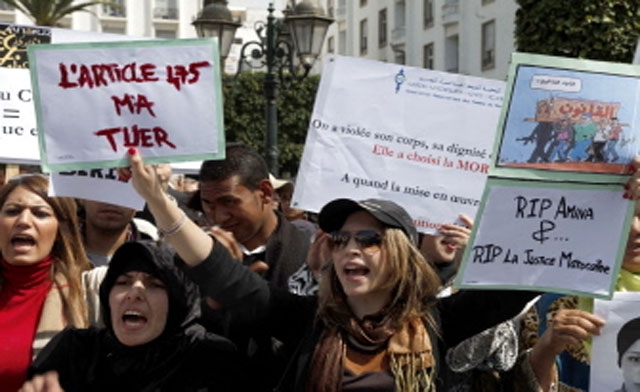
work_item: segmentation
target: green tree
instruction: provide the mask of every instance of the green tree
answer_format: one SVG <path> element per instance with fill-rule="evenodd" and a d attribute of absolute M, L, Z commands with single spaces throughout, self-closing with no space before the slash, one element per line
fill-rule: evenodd
<path fill-rule="evenodd" d="M 119 6 L 111 1 L 101 0 L 87 1 L 74 4 L 74 0 L 1 0 L 7 4 L 14 7 L 23 13 L 33 18 L 35 24 L 39 26 L 55 26 L 59 25 L 59 21 L 66 16 L 78 11 L 92 12 L 87 7 L 99 4 L 109 5 L 115 7 Z"/>
<path fill-rule="evenodd" d="M 629 63 L 632 61 L 635 49 L 640 33 L 640 1 L 636 0 L 516 0 L 520 7 L 516 14 L 516 46 L 518 51 L 559 56 Z"/>
<path fill-rule="evenodd" d="M 223 86 L 225 135 L 228 142 L 242 142 L 251 146 L 264 155 L 264 151 L 266 124 L 265 111 L 265 99 L 262 85 L 264 78 L 264 73 L 255 73 L 245 72 L 232 79 L 226 79 Z M 278 158 L 280 173 L 289 173 L 294 177 L 297 172 L 305 141 L 319 81 L 319 76 L 309 76 L 300 82 L 287 88 L 279 88 L 277 104 L 278 112 Z"/>

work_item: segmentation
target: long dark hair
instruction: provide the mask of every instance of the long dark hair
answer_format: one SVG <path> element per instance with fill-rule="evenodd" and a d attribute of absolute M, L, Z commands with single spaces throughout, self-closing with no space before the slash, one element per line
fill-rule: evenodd
<path fill-rule="evenodd" d="M 13 177 L 4 186 L 0 187 L 0 208 L 4 205 L 9 195 L 17 188 L 21 187 L 41 197 L 53 210 L 58 223 L 58 228 L 53 246 L 50 253 L 54 259 L 52 274 L 54 278 L 58 273 L 65 278 L 68 291 L 62 291 L 67 307 L 67 322 L 78 327 L 87 326 L 87 307 L 82 284 L 82 272 L 91 269 L 91 265 L 86 256 L 80 234 L 75 201 L 71 198 L 61 197 L 48 197 L 48 191 L 49 179 L 41 174 L 29 174 Z"/>

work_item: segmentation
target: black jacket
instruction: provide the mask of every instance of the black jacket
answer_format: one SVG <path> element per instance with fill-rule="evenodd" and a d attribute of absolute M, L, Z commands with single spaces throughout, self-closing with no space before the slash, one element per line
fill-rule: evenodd
<path fill-rule="evenodd" d="M 149 391 L 233 391 L 238 370 L 235 346 L 229 340 L 207 332 L 196 321 L 200 314 L 198 289 L 173 263 L 173 252 L 168 247 L 156 245 L 149 241 L 125 243 L 115 253 L 100 289 L 100 295 L 106 327 L 85 329 L 67 328 L 52 339 L 36 359 L 29 370 L 29 378 L 50 370 L 58 371 L 61 385 L 66 392 L 81 391 Z M 118 276 L 131 270 L 146 272 L 160 279 L 165 284 L 169 302 L 169 309 L 165 329 L 159 337 L 143 345 L 130 347 L 122 344 L 117 340 L 111 326 L 111 314 L 108 305 L 108 295 Z"/>
<path fill-rule="evenodd" d="M 314 350 L 322 331 L 323 326 L 315 317 L 318 305 L 316 297 L 304 297 L 295 295 L 269 285 L 232 258 L 223 246 L 216 243 L 211 255 L 198 266 L 188 269 L 187 274 L 197 283 L 204 294 L 216 299 L 232 313 L 236 320 L 240 320 L 247 325 L 267 332 L 283 342 L 292 352 L 289 363 L 278 388 L 279 391 L 304 391 Z M 461 291 L 449 297 L 438 300 L 431 311 L 435 321 L 439 328 L 439 333 L 430 330 L 436 362 L 436 371 L 444 359 L 447 349 L 488 328 L 513 317 L 521 311 L 526 303 L 535 297 L 538 293 L 522 291 Z M 440 382 L 437 389 L 444 390 L 445 385 Z"/>

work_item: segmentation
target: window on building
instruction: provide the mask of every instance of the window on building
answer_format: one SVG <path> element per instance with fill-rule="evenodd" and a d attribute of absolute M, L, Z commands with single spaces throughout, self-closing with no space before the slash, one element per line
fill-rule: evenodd
<path fill-rule="evenodd" d="M 378 41 L 379 47 L 384 47 L 387 43 L 387 33 L 388 29 L 387 16 L 387 9 L 385 8 L 379 11 L 378 20 Z"/>
<path fill-rule="evenodd" d="M 0 0 L 0 11 L 8 11 L 13 10 L 13 7 L 9 5 L 3 1 Z"/>
<path fill-rule="evenodd" d="M 346 30 L 340 30 L 338 34 L 338 54 L 342 55 L 346 55 Z"/>
<path fill-rule="evenodd" d="M 160 29 L 156 28 L 155 31 L 155 36 L 156 38 L 165 39 L 176 39 L 177 37 L 177 32 L 176 30 L 166 29 Z"/>
<path fill-rule="evenodd" d="M 434 43 L 430 43 L 423 46 L 423 67 L 427 69 L 434 69 Z"/>
<path fill-rule="evenodd" d="M 367 5 L 367 0 L 360 0 L 360 7 L 363 7 Z"/>
<path fill-rule="evenodd" d="M 154 18 L 161 19 L 178 19 L 178 9 L 177 0 L 155 0 L 154 6 L 153 13 Z"/>
<path fill-rule="evenodd" d="M 455 34 L 446 37 L 444 41 L 444 71 L 452 73 L 459 73 L 459 36 Z"/>
<path fill-rule="evenodd" d="M 394 51 L 395 58 L 395 62 L 396 64 L 405 65 L 406 59 L 406 55 L 404 50 L 401 49 L 399 50 Z"/>
<path fill-rule="evenodd" d="M 111 2 L 115 6 L 107 5 L 102 5 L 102 16 L 122 17 L 126 17 L 125 0 L 112 0 Z"/>
<path fill-rule="evenodd" d="M 329 36 L 327 40 L 327 52 L 333 54 L 335 51 L 335 41 L 333 36 Z"/>
<path fill-rule="evenodd" d="M 495 20 L 487 22 L 482 25 L 482 54 L 481 60 L 482 70 L 491 69 L 495 67 Z"/>
<path fill-rule="evenodd" d="M 360 53 L 361 55 L 365 55 L 367 53 L 368 29 L 367 19 L 363 19 L 360 23 Z"/>
<path fill-rule="evenodd" d="M 433 0 L 424 0 L 423 5 L 423 26 L 424 28 L 428 28 L 433 26 L 434 18 L 434 7 Z"/>
<path fill-rule="evenodd" d="M 482 5 L 486 5 L 494 2 L 496 0 L 482 0 Z"/>
<path fill-rule="evenodd" d="M 106 26 L 102 26 L 101 30 L 103 33 L 114 34 L 119 34 L 124 35 L 126 32 L 124 27 Z"/>

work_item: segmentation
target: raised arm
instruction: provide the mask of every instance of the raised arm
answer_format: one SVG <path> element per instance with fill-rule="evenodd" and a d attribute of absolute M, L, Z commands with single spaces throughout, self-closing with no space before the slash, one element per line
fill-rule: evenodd
<path fill-rule="evenodd" d="M 142 158 L 135 148 L 129 148 L 130 168 L 120 169 L 120 175 L 126 178 L 130 177 L 133 185 L 136 190 L 145 200 L 156 221 L 159 231 L 164 234 L 164 239 L 173 246 L 176 251 L 187 265 L 194 266 L 200 263 L 211 253 L 213 246 L 212 238 L 186 216 L 174 200 L 170 199 L 167 193 L 163 191 L 154 167 L 144 165 Z"/>

